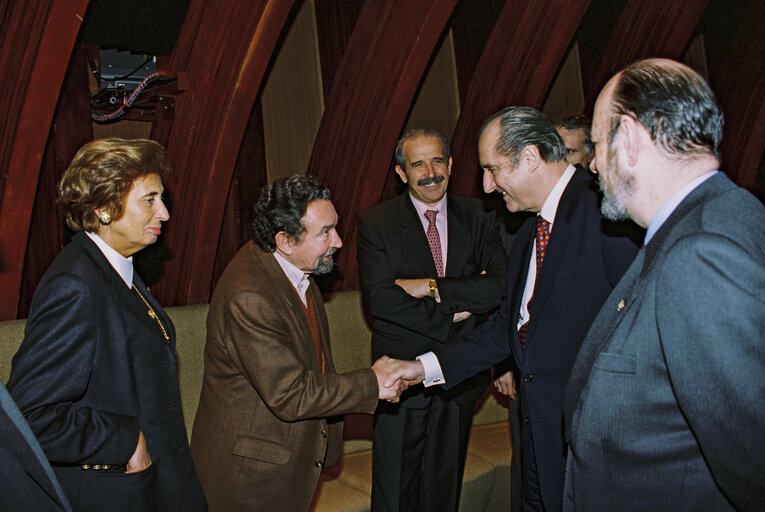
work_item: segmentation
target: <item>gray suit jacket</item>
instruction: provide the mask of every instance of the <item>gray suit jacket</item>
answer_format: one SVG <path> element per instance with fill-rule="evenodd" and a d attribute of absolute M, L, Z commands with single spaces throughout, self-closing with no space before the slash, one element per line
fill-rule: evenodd
<path fill-rule="evenodd" d="M 765 510 L 765 407 L 765 231 L 765 207 L 719 172 L 689 194 L 645 247 L 605 303 L 584 342 L 571 374 L 565 404 L 569 449 L 564 510 Z"/>

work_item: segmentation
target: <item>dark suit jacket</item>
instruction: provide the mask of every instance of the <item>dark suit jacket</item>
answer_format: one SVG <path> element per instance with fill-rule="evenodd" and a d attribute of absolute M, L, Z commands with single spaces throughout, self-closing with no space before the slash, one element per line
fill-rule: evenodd
<path fill-rule="evenodd" d="M 568 463 L 566 510 L 765 510 L 765 407 L 765 253 L 765 209 L 759 201 L 719 173 L 705 181 L 683 200 L 645 247 L 606 302 L 586 338 L 573 369 L 566 398 L 566 414 L 570 444 Z"/>
<path fill-rule="evenodd" d="M 507 294 L 499 311 L 486 323 L 455 345 L 436 352 L 448 386 L 512 354 L 515 364 L 520 371 L 521 414 L 533 440 L 543 503 L 548 510 L 560 510 L 566 454 L 563 432 L 563 396 L 571 367 L 589 326 L 604 301 L 634 257 L 638 247 L 615 226 L 603 223 L 599 210 L 600 199 L 592 179 L 583 169 L 577 169 L 561 196 L 542 268 L 537 277 L 533 299 L 530 305 L 530 321 L 527 333 L 527 350 L 522 352 L 516 326 L 518 321 L 535 235 L 536 217 L 529 218 L 519 230 L 509 254 L 509 265 Z"/>
<path fill-rule="evenodd" d="M 136 275 L 133 281 L 158 314 L 170 337 L 169 344 L 165 341 L 155 320 L 149 317 L 145 306 L 136 293 L 128 288 L 97 247 L 84 233 L 79 232 L 55 260 L 42 279 L 34 295 L 23 341 L 14 359 L 8 388 L 40 441 L 73 508 L 77 510 L 203 510 L 204 499 L 192 465 L 181 408 L 175 358 L 175 333 L 171 322 Z M 136 474 L 124 475 L 124 465 L 135 450 L 140 429 L 144 433 L 152 463 L 149 469 Z M 81 470 L 81 464 L 106 464 L 116 467 L 110 470 Z"/>
<path fill-rule="evenodd" d="M 268 511 L 307 511 L 317 485 L 322 467 L 335 464 L 341 456 L 343 423 L 337 415 L 355 412 L 373 413 L 378 403 L 378 385 L 374 373 L 368 368 L 335 375 L 331 356 L 327 318 L 318 287 L 311 281 L 308 291 L 317 311 L 327 373 L 321 373 L 309 323 L 299 296 L 273 255 L 249 241 L 230 262 L 216 286 L 208 313 L 204 379 L 193 431 L 191 449 L 211 510 Z"/>
<path fill-rule="evenodd" d="M 401 196 L 379 204 L 361 213 L 358 219 L 360 273 L 365 304 L 374 319 L 372 330 L 372 352 L 375 359 L 383 355 L 403 359 L 411 359 L 423 353 L 433 350 L 471 330 L 480 322 L 482 314 L 496 308 L 504 292 L 506 268 L 506 258 L 494 214 L 485 211 L 480 200 L 447 195 L 448 250 L 445 277 L 436 279 L 441 303 L 429 298 L 415 299 L 394 283 L 397 278 L 436 278 L 436 269 L 424 229 L 408 193 L 404 192 Z M 449 394 L 459 401 L 475 400 L 482 392 L 488 380 L 485 376 Z M 430 393 L 444 391 L 439 389 L 424 390 L 420 385 L 402 394 L 402 406 L 419 407 Z M 453 314 L 461 311 L 470 311 L 474 315 L 462 322 L 452 323 Z"/>
<path fill-rule="evenodd" d="M 4 386 L 0 382 L 0 461 L 0 509 L 18 511 L 71 511 L 69 504 L 53 473 L 45 455 L 30 428 Z"/>

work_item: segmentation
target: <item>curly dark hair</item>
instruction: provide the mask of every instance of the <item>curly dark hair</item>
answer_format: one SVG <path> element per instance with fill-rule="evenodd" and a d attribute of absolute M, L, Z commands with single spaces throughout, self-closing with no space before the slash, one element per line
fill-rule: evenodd
<path fill-rule="evenodd" d="M 295 175 L 280 179 L 263 188 L 255 206 L 255 216 L 252 227 L 252 233 L 253 241 L 264 250 L 272 252 L 276 249 L 275 237 L 281 230 L 298 243 L 306 229 L 302 221 L 310 202 L 319 199 L 331 200 L 329 188 L 313 176 L 305 175 Z"/>
<path fill-rule="evenodd" d="M 79 149 L 62 178 L 58 188 L 58 202 L 63 211 L 67 225 L 75 231 L 97 232 L 99 225 L 95 210 L 103 207 L 110 213 L 113 220 L 119 220 L 124 212 L 124 203 L 136 179 L 145 176 L 155 174 L 163 178 L 171 171 L 171 167 L 167 161 L 165 149 L 156 141 L 145 139 L 125 139 L 113 137 L 96 140 L 86 144 Z"/>

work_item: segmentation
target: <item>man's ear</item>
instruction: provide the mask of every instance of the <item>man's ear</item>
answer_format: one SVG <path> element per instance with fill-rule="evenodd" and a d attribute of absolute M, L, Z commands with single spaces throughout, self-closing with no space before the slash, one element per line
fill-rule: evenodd
<path fill-rule="evenodd" d="M 279 231 L 275 236 L 275 240 L 276 248 L 282 253 L 288 255 L 292 254 L 293 248 L 293 241 L 291 237 L 287 235 L 284 231 Z"/>
<path fill-rule="evenodd" d="M 641 130 L 645 131 L 644 127 L 631 117 L 626 115 L 621 115 L 620 122 L 619 131 L 622 137 L 621 143 L 629 165 L 632 166 L 636 165 L 640 151 L 642 134 Z"/>
<path fill-rule="evenodd" d="M 535 145 L 529 145 L 522 149 L 521 158 L 527 163 L 528 173 L 534 173 L 539 166 L 541 162 L 541 156 L 538 147 Z"/>
<path fill-rule="evenodd" d="M 452 168 L 452 163 L 453 161 L 451 156 L 450 155 L 448 162 L 448 173 L 450 176 Z"/>
<path fill-rule="evenodd" d="M 408 182 L 406 174 L 404 170 L 398 165 L 396 165 L 395 170 L 398 175 L 402 181 L 403 183 L 407 184 Z"/>

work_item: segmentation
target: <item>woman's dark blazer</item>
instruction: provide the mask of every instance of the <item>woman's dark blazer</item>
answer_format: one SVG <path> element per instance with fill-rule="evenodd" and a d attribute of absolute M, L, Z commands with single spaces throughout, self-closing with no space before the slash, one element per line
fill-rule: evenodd
<path fill-rule="evenodd" d="M 204 510 L 206 506 L 190 455 L 181 408 L 175 357 L 175 332 L 170 320 L 136 274 L 133 283 L 157 312 L 170 339 L 167 343 L 155 319 L 149 317 L 147 308 L 134 290 L 129 289 L 96 245 L 84 232 L 79 232 L 55 260 L 42 279 L 33 298 L 22 344 L 14 358 L 8 388 L 39 440 L 74 510 Z M 134 474 L 125 474 L 125 465 L 135 450 L 140 430 L 145 435 L 152 464 L 147 470 Z M 112 466 L 107 470 L 82 469 L 82 465 L 105 465 Z"/>

